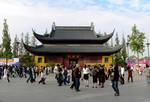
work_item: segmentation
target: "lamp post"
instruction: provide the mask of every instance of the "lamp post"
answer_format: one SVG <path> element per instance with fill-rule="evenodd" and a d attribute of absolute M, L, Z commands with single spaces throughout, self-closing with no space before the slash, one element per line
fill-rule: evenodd
<path fill-rule="evenodd" d="M 150 42 L 149 44 L 148 39 L 146 44 L 147 46 L 148 56 L 148 61 L 150 56 L 149 55 L 149 48 Z"/>

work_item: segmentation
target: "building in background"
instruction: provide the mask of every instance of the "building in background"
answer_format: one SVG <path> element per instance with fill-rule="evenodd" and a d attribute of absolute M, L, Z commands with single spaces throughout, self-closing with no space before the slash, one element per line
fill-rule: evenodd
<path fill-rule="evenodd" d="M 92 22 L 91 25 L 92 26 L 56 26 L 55 23 L 53 23 L 51 32 L 49 33 L 51 34 L 46 34 L 42 35 L 38 34 L 33 30 L 33 33 L 36 38 L 42 43 L 42 45 L 34 47 L 24 44 L 25 49 L 29 51 L 30 53 L 34 54 L 35 58 L 35 62 L 36 66 L 45 66 L 49 63 L 62 64 L 66 66 L 68 66 L 72 64 L 77 64 L 77 62 L 80 66 L 98 64 L 102 64 L 106 66 L 107 68 L 111 63 L 112 65 L 112 54 L 116 53 L 121 50 L 122 46 L 117 46 L 113 47 L 107 46 L 104 44 L 113 36 L 114 32 L 114 30 L 112 33 L 105 35 L 100 35 L 94 31 L 94 26 Z"/>

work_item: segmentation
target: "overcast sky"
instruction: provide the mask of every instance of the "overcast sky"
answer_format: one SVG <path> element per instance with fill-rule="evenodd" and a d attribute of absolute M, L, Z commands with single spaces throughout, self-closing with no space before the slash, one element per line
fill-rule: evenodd
<path fill-rule="evenodd" d="M 146 34 L 147 38 L 150 36 L 150 0 L 0 0 L 0 36 L 2 36 L 2 31 L 4 18 L 6 18 L 9 26 L 9 32 L 13 41 L 15 35 L 16 33 L 19 37 L 23 31 L 23 33 L 30 32 L 28 33 L 32 34 L 32 28 L 36 30 L 36 32 L 40 33 L 44 33 L 46 29 L 50 32 L 52 22 L 55 22 L 57 26 L 58 25 L 90 25 L 91 22 L 94 22 L 96 32 L 105 32 L 109 33 L 113 31 L 114 27 L 120 36 L 123 34 L 126 35 L 131 33 L 131 28 L 135 23 L 138 27 L 138 29 Z"/>

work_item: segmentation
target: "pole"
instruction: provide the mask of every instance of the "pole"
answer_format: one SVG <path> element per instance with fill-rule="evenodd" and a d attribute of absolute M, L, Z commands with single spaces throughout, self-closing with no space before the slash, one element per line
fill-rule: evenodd
<path fill-rule="evenodd" d="M 149 55 L 149 47 L 150 43 L 148 42 L 147 41 L 147 45 L 148 55 L 148 60 L 150 56 Z"/>

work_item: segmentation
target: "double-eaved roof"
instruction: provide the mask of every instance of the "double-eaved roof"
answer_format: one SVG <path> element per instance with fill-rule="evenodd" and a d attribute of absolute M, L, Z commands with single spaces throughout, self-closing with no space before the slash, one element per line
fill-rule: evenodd
<path fill-rule="evenodd" d="M 33 32 L 34 36 L 43 44 L 40 46 L 32 47 L 25 44 L 24 45 L 25 48 L 30 52 L 34 54 L 39 54 L 37 55 L 43 54 L 60 53 L 93 53 L 108 54 L 112 54 L 118 52 L 122 47 L 123 46 L 118 46 L 114 48 L 102 45 L 106 42 L 113 36 L 114 32 L 114 31 L 111 33 L 107 35 L 99 35 L 94 31 L 94 27 L 93 25 L 89 26 L 56 26 L 53 24 L 51 33 L 49 34 L 43 35 L 37 34 L 33 29 Z"/>

